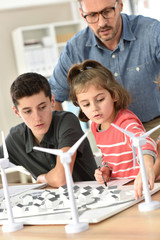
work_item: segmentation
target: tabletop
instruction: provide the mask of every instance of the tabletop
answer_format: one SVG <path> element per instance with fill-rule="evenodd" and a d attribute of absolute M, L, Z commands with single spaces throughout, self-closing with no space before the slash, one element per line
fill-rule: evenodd
<path fill-rule="evenodd" d="M 16 232 L 8 233 L 4 233 L 0 229 L 0 240 L 27 240 L 29 239 L 34 240 L 43 240 L 50 239 L 55 240 L 72 239 L 77 240 L 81 239 L 86 240 L 93 239 L 102 240 L 100 239 L 123 240 L 130 240 L 134 239 L 149 240 L 160 240 L 160 209 L 152 211 L 146 212 L 140 212 L 138 209 L 138 204 L 133 206 L 105 220 L 95 224 L 89 224 L 89 230 L 80 233 L 70 234 L 65 233 L 65 225 L 35 225 L 33 226 L 29 225 L 25 225 L 23 229 Z M 152 195 L 152 200 L 160 201 L 160 191 Z"/>

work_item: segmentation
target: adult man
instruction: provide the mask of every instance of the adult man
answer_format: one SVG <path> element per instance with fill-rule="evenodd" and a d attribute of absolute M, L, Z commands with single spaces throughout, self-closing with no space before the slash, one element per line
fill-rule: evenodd
<path fill-rule="evenodd" d="M 121 14 L 123 7 L 123 0 L 79 0 L 81 15 L 87 23 L 88 27 L 78 33 L 68 42 L 61 55 L 58 63 L 49 81 L 56 100 L 57 101 L 56 106 L 57 109 L 61 107 L 61 102 L 68 99 L 69 95 L 69 87 L 67 83 L 67 73 L 70 67 L 74 64 L 82 61 L 86 59 L 92 59 L 98 61 L 110 70 L 112 71 L 116 80 L 128 90 L 131 95 L 132 102 L 129 108 L 139 117 L 142 122 L 147 122 L 160 116 L 160 96 L 157 84 L 154 83 L 160 75 L 160 23 L 159 21 L 141 16 L 129 16 L 125 14 Z M 156 126 L 160 121 L 154 120 Z"/>
<path fill-rule="evenodd" d="M 68 151 L 72 146 L 83 134 L 77 117 L 72 113 L 61 111 L 54 111 L 52 112 L 54 104 L 54 97 L 51 93 L 50 86 L 47 79 L 40 74 L 32 73 L 26 73 L 19 76 L 11 85 L 11 95 L 14 106 L 13 109 L 16 115 L 24 120 L 22 123 L 12 128 L 6 139 L 6 143 L 9 154 L 9 158 L 11 162 L 17 165 L 20 165 L 27 169 L 38 182 L 43 182 L 54 187 L 58 187 L 66 183 L 64 168 L 60 160 L 59 156 L 57 156 L 33 150 L 33 146 L 39 146 L 54 149 L 60 149 L 64 152 Z M 94 172 L 97 167 L 87 139 L 85 139 L 73 156 L 70 165 L 70 169 L 72 173 L 74 181 L 79 181 L 94 180 Z M 0 150 L 0 158 L 3 158 L 3 149 L 1 145 Z"/>

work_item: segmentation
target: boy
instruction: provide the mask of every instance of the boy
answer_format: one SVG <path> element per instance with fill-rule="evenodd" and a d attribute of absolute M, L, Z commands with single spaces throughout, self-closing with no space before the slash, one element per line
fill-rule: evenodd
<path fill-rule="evenodd" d="M 52 111 L 55 101 L 54 97 L 51 93 L 50 86 L 47 79 L 41 75 L 36 73 L 26 73 L 21 75 L 12 83 L 10 91 L 13 104 L 13 109 L 16 115 L 23 119 L 23 123 L 11 128 L 10 132 L 6 139 L 6 143 L 9 154 L 9 158 L 11 162 L 17 165 L 20 165 L 27 169 L 37 181 L 39 183 L 43 182 L 53 187 L 58 187 L 66 184 L 64 168 L 60 161 L 60 157 L 53 155 L 33 150 L 33 146 L 37 146 L 54 149 L 60 149 L 66 152 L 83 134 L 78 120 L 76 116 L 69 112 L 59 111 Z M 74 181 L 85 181 L 94 180 L 94 172 L 96 168 L 96 164 L 93 156 L 91 150 L 88 140 L 86 138 L 72 157 L 72 162 L 70 163 L 70 167 Z M 0 150 L 0 157 L 3 157 L 3 149 L 1 145 Z"/>

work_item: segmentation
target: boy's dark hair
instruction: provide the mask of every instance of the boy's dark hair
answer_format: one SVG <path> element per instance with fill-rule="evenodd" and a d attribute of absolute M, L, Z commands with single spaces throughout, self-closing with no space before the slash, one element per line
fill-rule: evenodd
<path fill-rule="evenodd" d="M 10 90 L 12 101 L 17 109 L 18 103 L 19 105 L 18 100 L 24 97 L 29 96 L 40 93 L 42 90 L 47 98 L 47 95 L 50 99 L 51 101 L 51 91 L 49 83 L 47 79 L 43 76 L 37 73 L 29 72 L 30 73 L 25 73 L 18 76 L 12 84 Z"/>
<path fill-rule="evenodd" d="M 130 95 L 127 90 L 122 87 L 115 79 L 111 71 L 110 71 L 98 62 L 93 60 L 86 60 L 82 62 L 83 63 L 73 65 L 70 69 L 68 73 L 68 82 L 70 86 L 70 97 L 72 101 L 75 106 L 79 106 L 78 103 L 76 94 L 80 93 L 87 89 L 89 85 L 93 85 L 98 88 L 101 87 L 107 90 L 111 95 L 111 97 L 116 99 L 115 104 L 114 102 L 115 110 L 117 111 L 121 109 L 127 109 L 130 103 Z M 86 122 L 89 120 L 85 114 L 83 113 L 81 109 L 79 111 L 79 118 L 81 121 Z"/>

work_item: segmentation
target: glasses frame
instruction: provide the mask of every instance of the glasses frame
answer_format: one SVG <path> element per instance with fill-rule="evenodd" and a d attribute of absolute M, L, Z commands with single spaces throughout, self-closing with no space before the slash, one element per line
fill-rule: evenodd
<path fill-rule="evenodd" d="M 99 15 L 102 15 L 102 17 L 105 19 L 109 19 L 113 17 L 107 17 L 103 16 L 103 13 L 104 11 L 108 9 L 109 10 L 114 10 L 114 17 L 115 15 L 115 11 L 118 4 L 118 1 L 120 0 L 116 0 L 115 6 L 110 8 L 105 8 L 102 10 L 98 12 L 94 12 L 89 14 L 83 15 L 83 16 L 88 23 L 91 24 L 97 23 L 99 20 Z M 98 16 L 97 20 L 93 22 L 88 22 L 87 20 L 87 16 L 89 16 L 94 13 L 95 14 L 99 14 L 97 16 Z"/>

